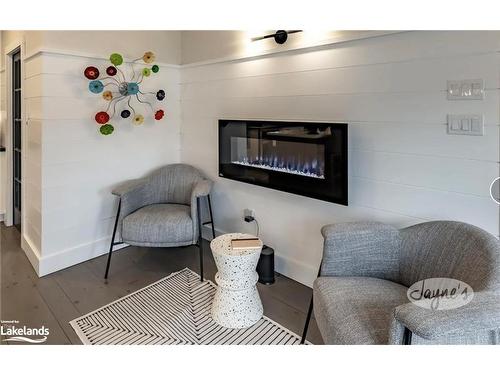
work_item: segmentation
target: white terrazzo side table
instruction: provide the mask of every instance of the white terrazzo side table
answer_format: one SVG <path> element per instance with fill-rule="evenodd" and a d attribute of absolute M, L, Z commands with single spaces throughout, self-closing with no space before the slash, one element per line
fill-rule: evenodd
<path fill-rule="evenodd" d="M 239 233 L 232 233 L 219 236 L 210 242 L 211 248 L 218 271 L 215 276 L 215 280 L 218 286 L 213 300 L 211 313 L 213 320 L 224 327 L 233 328 L 247 328 L 256 323 L 263 315 L 263 307 L 256 286 L 258 279 L 256 268 L 262 248 L 262 241 L 259 247 L 241 250 L 232 250 L 231 239 L 255 238 L 255 236 Z"/>

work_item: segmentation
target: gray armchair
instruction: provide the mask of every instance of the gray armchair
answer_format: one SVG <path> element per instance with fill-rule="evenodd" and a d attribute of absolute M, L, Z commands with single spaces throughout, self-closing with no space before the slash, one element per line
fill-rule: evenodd
<path fill-rule="evenodd" d="M 500 344 L 500 245 L 497 239 L 483 230 L 468 224 L 449 221 L 436 221 L 419 224 L 400 230 L 381 223 L 349 223 L 329 225 L 321 229 L 324 239 L 323 257 L 318 277 L 314 282 L 313 295 L 303 337 L 305 339 L 314 301 L 314 313 L 318 326 L 325 344 Z M 467 283 L 474 289 L 473 300 L 464 306 L 448 310 L 431 310 L 420 307 L 408 300 L 407 289 L 417 281 L 438 277 L 453 278 Z"/>
<path fill-rule="evenodd" d="M 201 238 L 201 229 L 203 224 L 211 224 L 213 237 L 215 234 L 210 197 L 212 182 L 204 177 L 201 172 L 189 165 L 183 164 L 175 164 L 162 167 L 144 178 L 127 181 L 116 187 L 111 193 L 120 198 L 108 257 L 105 275 L 107 280 L 114 245 L 124 243 L 135 246 L 154 247 L 178 247 L 197 244 L 200 251 L 200 276 L 203 281 L 203 250 Z M 201 201 L 202 197 L 207 197 L 210 221 L 201 223 Z M 116 229 L 120 230 L 122 241 L 115 243 Z"/>

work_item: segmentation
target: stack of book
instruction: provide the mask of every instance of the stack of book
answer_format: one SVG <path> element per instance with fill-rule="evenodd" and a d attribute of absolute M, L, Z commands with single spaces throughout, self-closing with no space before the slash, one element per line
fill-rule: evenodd
<path fill-rule="evenodd" d="M 232 250 L 238 251 L 256 249 L 256 248 L 260 248 L 262 247 L 262 243 L 260 239 L 256 238 L 242 238 L 240 239 L 233 239 L 231 240 L 231 244 Z"/>

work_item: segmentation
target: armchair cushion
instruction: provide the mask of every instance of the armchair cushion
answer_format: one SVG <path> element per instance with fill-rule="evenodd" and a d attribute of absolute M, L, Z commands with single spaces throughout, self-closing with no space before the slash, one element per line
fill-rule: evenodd
<path fill-rule="evenodd" d="M 398 282 L 399 276 L 399 262 L 400 240 L 399 231 L 395 228 L 385 224 L 374 222 L 360 222 L 356 223 L 343 223 L 328 225 L 322 228 L 322 234 L 324 238 L 324 245 L 321 276 L 372 277 L 382 278 Z"/>
<path fill-rule="evenodd" d="M 406 295 L 407 288 L 399 284 L 382 279 L 363 277 L 319 277 L 314 283 L 314 314 L 323 339 L 326 344 L 387 344 L 389 333 L 389 325 L 393 317 L 393 311 L 395 307 L 408 301 Z"/>
<path fill-rule="evenodd" d="M 476 332 L 483 331 L 496 331 L 500 330 L 500 295 L 489 292 L 477 292 L 469 304 L 455 309 L 445 310 L 431 310 L 422 308 L 412 303 L 407 303 L 397 307 L 394 311 L 394 318 L 405 327 L 409 329 L 415 334 L 427 340 L 433 340 L 445 335 L 465 335 Z M 399 338 L 395 337 L 391 340 L 399 344 Z"/>
<path fill-rule="evenodd" d="M 140 208 L 123 219 L 122 232 L 123 241 L 129 244 L 139 246 L 162 247 L 190 245 L 194 243 L 193 228 L 193 221 L 191 218 L 190 207 L 186 205 L 172 204 L 154 204 Z"/>

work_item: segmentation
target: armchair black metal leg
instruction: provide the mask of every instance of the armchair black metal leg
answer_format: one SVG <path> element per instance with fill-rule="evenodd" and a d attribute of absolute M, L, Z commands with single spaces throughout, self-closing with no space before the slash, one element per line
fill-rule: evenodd
<path fill-rule="evenodd" d="M 311 296 L 310 304 L 309 306 L 305 324 L 301 339 L 300 344 L 304 344 L 305 342 L 309 326 L 310 320 L 312 316 L 313 308 L 313 293 Z M 322 262 L 321 260 L 320 264 L 317 275 L 318 278 L 321 274 Z M 314 293 L 314 291 L 311 292 Z"/>
<path fill-rule="evenodd" d="M 202 282 L 204 278 L 203 271 L 203 246 L 202 235 L 201 214 L 201 202 L 200 197 L 197 197 L 197 212 L 198 234 L 198 243 L 200 259 L 200 279 Z"/>
<path fill-rule="evenodd" d="M 403 336 L 402 345 L 411 345 L 412 337 L 412 331 L 406 327 L 405 326 Z"/>
<path fill-rule="evenodd" d="M 210 217 L 211 226 L 212 230 L 213 239 L 216 237 L 215 232 L 215 227 L 214 223 L 212 210 L 211 201 L 210 195 L 207 195 L 208 205 Z"/>
<path fill-rule="evenodd" d="M 307 315 L 303 331 L 301 339 L 300 344 L 304 344 L 306 339 L 307 334 L 310 321 L 311 317 L 312 317 L 313 305 L 313 296 L 311 296 L 310 304 L 309 306 Z"/>
<path fill-rule="evenodd" d="M 119 217 L 121 206 L 121 200 L 120 198 L 117 211 L 116 218 L 112 235 L 110 246 L 107 263 L 105 274 L 105 280 L 106 278 L 107 280 L 109 271 L 111 259 L 113 248 L 117 228 Z"/>

